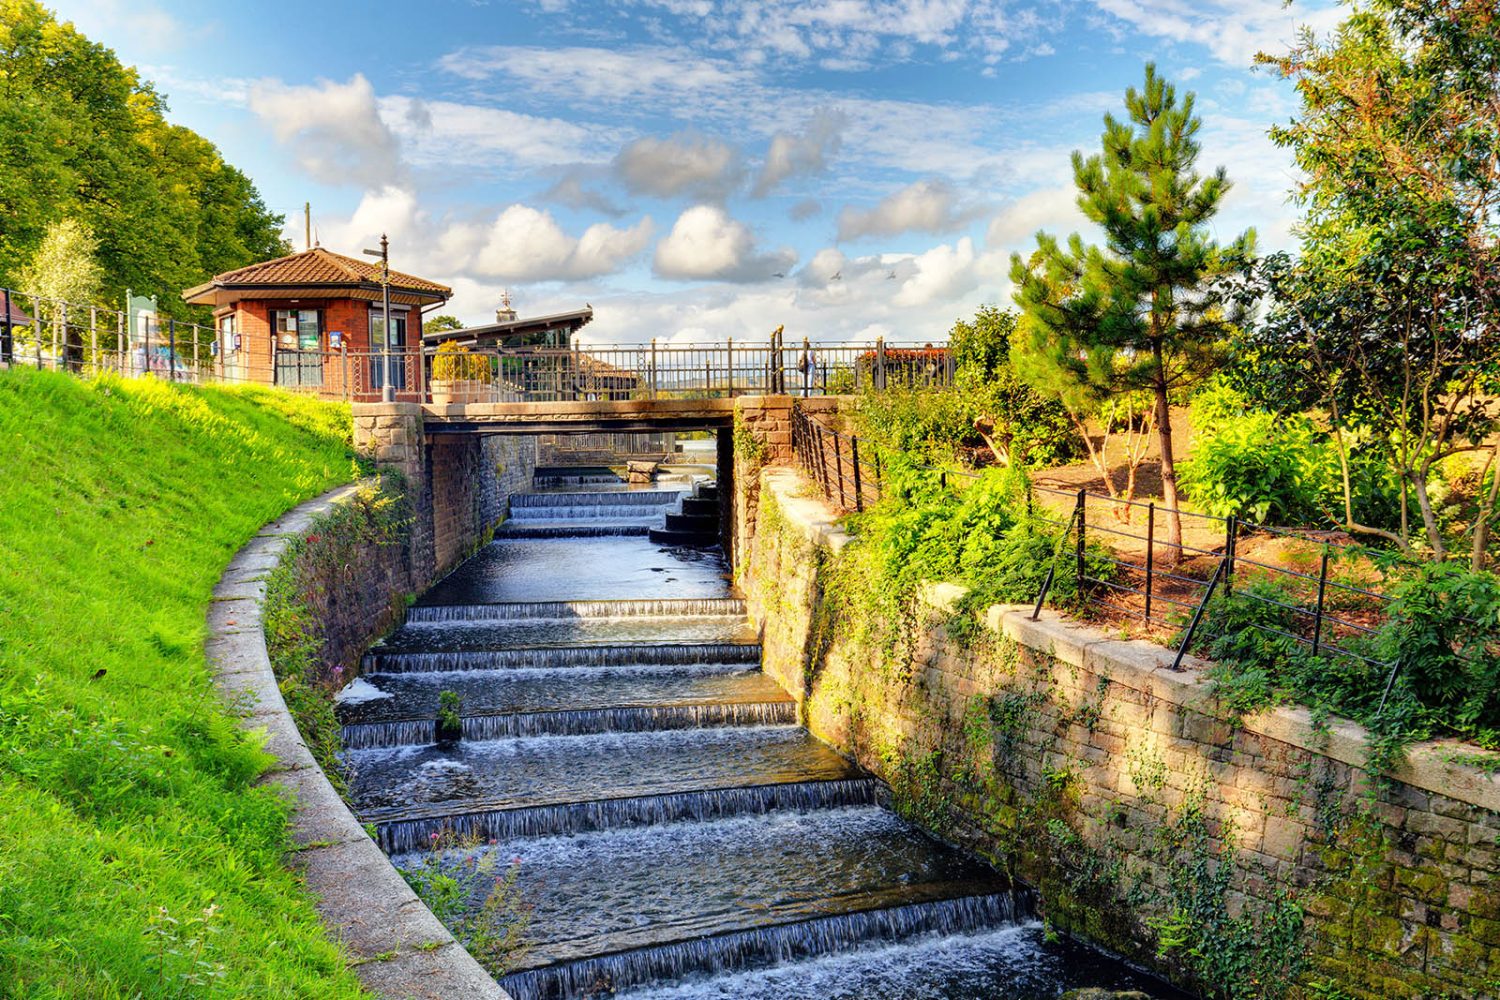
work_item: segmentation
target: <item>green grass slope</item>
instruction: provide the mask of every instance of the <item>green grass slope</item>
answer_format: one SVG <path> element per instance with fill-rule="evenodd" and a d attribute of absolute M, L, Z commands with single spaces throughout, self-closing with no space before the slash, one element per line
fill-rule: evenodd
<path fill-rule="evenodd" d="M 96 381 L 22 370 L 0 373 L 0 997 L 296 997 L 337 998 L 363 995 L 295 876 L 285 867 L 287 805 L 254 782 L 269 760 L 216 698 L 202 648 L 204 618 L 212 588 L 235 551 L 269 518 L 357 474 L 348 441 L 348 409 L 262 389 L 189 389 L 145 381 Z"/>

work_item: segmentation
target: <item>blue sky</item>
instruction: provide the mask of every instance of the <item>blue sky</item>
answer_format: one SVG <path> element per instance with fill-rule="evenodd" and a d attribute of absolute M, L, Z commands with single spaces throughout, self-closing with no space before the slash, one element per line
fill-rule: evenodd
<path fill-rule="evenodd" d="M 56 12 L 142 70 L 168 96 L 172 119 L 200 131 L 252 176 L 300 249 L 304 200 L 322 244 L 353 254 L 388 230 L 395 266 L 454 286 L 453 312 L 474 323 L 489 318 L 507 288 L 523 316 L 593 304 L 592 341 L 761 339 L 783 324 L 790 339 L 932 341 L 984 302 L 1009 303 L 1008 254 L 1031 249 L 1037 228 L 1064 233 L 1084 228 L 1072 201 L 1070 151 L 1096 149 L 1102 120 L 1152 59 L 1181 90 L 1195 90 L 1204 120 L 1202 170 L 1225 165 L 1235 186 L 1215 227 L 1224 240 L 1253 225 L 1266 249 L 1290 245 L 1292 167 L 1265 132 L 1296 109 L 1291 87 L 1251 67 L 1255 51 L 1284 49 L 1301 23 L 1326 32 L 1339 15 L 1331 4 L 1258 0 L 824 0 L 557 0 L 204 4 L 162 0 L 65 0 Z"/>

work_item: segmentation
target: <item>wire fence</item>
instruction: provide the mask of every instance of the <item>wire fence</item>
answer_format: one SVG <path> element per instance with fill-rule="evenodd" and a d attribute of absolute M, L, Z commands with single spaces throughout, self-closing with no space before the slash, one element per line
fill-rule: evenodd
<path fill-rule="evenodd" d="M 1388 690 L 1395 666 L 1357 647 L 1387 621 L 1392 597 L 1376 588 L 1386 579 L 1362 546 L 1335 542 L 1327 531 L 1289 529 L 1179 509 L 1183 541 L 1174 543 L 1165 527 L 1174 510 L 1152 502 L 1129 501 L 1085 489 L 1069 490 L 1028 484 L 1027 515 L 1057 532 L 1057 548 L 1034 601 L 1033 618 L 1041 612 L 1063 560 L 1070 560 L 1080 600 L 1102 616 L 1169 630 L 1177 646 L 1174 670 L 1195 645 L 1224 634 L 1222 626 L 1207 620 L 1215 594 L 1232 595 L 1272 611 L 1273 625 L 1245 614 L 1236 617 L 1236 627 L 1255 630 L 1305 647 L 1314 656 L 1339 657 L 1391 671 Z M 797 409 L 793 417 L 793 448 L 797 463 L 830 504 L 844 512 L 861 511 L 884 496 L 880 451 L 854 434 L 842 434 Z M 979 478 L 977 473 L 915 465 L 915 469 L 938 478 L 944 488 Z M 1279 549 L 1276 562 L 1240 548 L 1258 541 L 1260 549 Z"/>
<path fill-rule="evenodd" d="M 868 344 L 788 344 L 779 332 L 762 342 L 687 344 L 655 341 L 638 345 L 500 346 L 472 350 L 444 366 L 436 346 L 413 338 L 386 351 L 367 349 L 368 340 L 329 334 L 238 329 L 234 318 L 225 318 L 216 326 L 76 304 L 0 288 L 0 365 L 22 365 L 93 375 L 109 372 L 128 376 L 151 375 L 172 381 L 264 384 L 349 401 L 378 401 L 389 384 L 397 400 L 447 405 L 480 403 L 723 397 L 751 394 L 833 395 L 898 387 L 917 388 L 949 386 L 955 373 L 952 355 L 944 346 L 886 344 L 882 338 Z"/>

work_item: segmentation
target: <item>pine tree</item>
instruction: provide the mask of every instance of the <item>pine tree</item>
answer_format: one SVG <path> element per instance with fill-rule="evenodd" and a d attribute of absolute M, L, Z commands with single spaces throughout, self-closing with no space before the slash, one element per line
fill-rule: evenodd
<path fill-rule="evenodd" d="M 1085 158 L 1080 151 L 1072 154 L 1079 209 L 1104 232 L 1104 246 L 1088 245 L 1075 233 L 1063 247 L 1051 234 L 1037 233 L 1038 248 L 1028 261 L 1012 255 L 1012 273 L 1024 341 L 1040 358 L 1083 385 L 1105 393 L 1148 391 L 1155 401 L 1163 497 L 1169 513 L 1169 539 L 1176 557 L 1182 540 L 1169 403 L 1174 395 L 1210 375 L 1222 361 L 1222 349 L 1241 314 L 1232 279 L 1243 272 L 1254 251 L 1253 230 L 1221 248 L 1206 230 L 1230 185 L 1223 167 L 1205 178 L 1195 172 L 1202 120 L 1194 114 L 1194 95 L 1189 93 L 1179 102 L 1175 90 L 1147 64 L 1143 90 L 1126 90 L 1127 121 L 1105 115 L 1101 153 Z"/>

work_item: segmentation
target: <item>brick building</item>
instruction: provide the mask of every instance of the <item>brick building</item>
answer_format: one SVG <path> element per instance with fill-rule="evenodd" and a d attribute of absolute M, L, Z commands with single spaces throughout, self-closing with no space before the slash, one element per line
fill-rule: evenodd
<path fill-rule="evenodd" d="M 212 306 L 225 375 L 233 380 L 272 384 L 361 400 L 378 398 L 385 383 L 386 341 L 379 262 L 345 256 L 316 246 L 310 250 L 226 272 L 182 294 L 187 303 Z M 453 292 L 445 285 L 392 270 L 390 275 L 392 382 L 399 398 L 414 398 L 422 384 L 421 330 L 423 313 L 444 305 Z"/>

